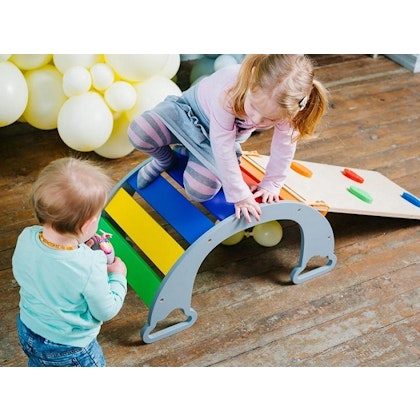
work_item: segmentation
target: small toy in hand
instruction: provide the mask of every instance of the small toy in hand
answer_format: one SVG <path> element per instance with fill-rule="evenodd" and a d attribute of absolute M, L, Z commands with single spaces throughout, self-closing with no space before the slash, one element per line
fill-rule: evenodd
<path fill-rule="evenodd" d="M 91 248 L 95 250 L 100 249 L 98 250 L 102 250 L 105 254 L 107 258 L 107 264 L 109 264 L 113 263 L 115 258 L 115 254 L 113 246 L 109 240 L 112 236 L 112 234 L 108 233 L 105 232 L 101 230 L 102 235 L 95 234 L 91 239 L 92 239 L 94 243 L 93 244 Z"/>

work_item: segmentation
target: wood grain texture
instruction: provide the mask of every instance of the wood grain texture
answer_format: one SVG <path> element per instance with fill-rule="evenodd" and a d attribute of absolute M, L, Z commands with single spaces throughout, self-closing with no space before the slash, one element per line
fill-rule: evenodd
<path fill-rule="evenodd" d="M 198 320 L 191 328 L 153 344 L 142 344 L 139 332 L 147 317 L 147 308 L 130 287 L 123 308 L 116 317 L 103 325 L 99 338 L 109 366 L 409 366 L 420 366 L 420 223 L 416 220 L 345 214 L 327 214 L 335 235 L 337 266 L 332 272 L 299 285 L 291 285 L 287 275 L 298 257 L 300 231 L 292 222 L 283 222 L 284 234 L 282 241 L 274 248 L 262 248 L 250 237 L 231 247 L 217 246 L 203 262 L 195 282 L 192 305 L 198 314 Z M 420 197 L 420 77 L 383 56 L 355 55 L 316 55 L 317 77 L 327 85 L 331 98 L 331 106 L 315 138 L 303 141 L 298 146 L 295 159 L 377 171 Z M 27 199 L 28 191 L 40 170 L 53 159 L 69 155 L 86 157 L 105 165 L 116 182 L 147 157 L 136 150 L 122 159 L 108 160 L 93 153 L 78 153 L 68 148 L 60 139 L 56 130 L 40 131 L 21 122 L 0 129 L 0 232 L 0 366 L 25 366 L 27 361 L 18 344 L 16 325 L 20 292 L 12 274 L 11 259 L 17 236 L 24 227 L 36 223 Z M 245 148 L 268 154 L 271 132 L 265 131 L 252 136 Z M 173 313 L 166 322 L 181 315 Z"/>

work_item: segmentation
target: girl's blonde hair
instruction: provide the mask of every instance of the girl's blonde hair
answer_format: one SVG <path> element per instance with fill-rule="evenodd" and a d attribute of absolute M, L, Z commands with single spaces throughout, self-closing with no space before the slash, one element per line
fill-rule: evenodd
<path fill-rule="evenodd" d="M 30 195 L 30 200 L 40 224 L 50 223 L 53 229 L 60 233 L 80 234 L 83 224 L 102 210 L 105 204 L 113 184 L 112 180 L 101 168 L 86 160 L 69 157 L 58 159 L 53 161 L 42 170 L 32 187 Z"/>
<path fill-rule="evenodd" d="M 242 64 L 236 84 L 230 90 L 232 111 L 239 118 L 246 118 L 244 106 L 247 91 L 261 90 L 274 99 L 281 109 L 285 111 L 292 128 L 298 132 L 296 139 L 311 136 L 320 120 L 328 107 L 328 94 L 324 86 L 318 81 L 314 79 L 314 70 L 312 61 L 305 55 L 267 54 L 263 55 L 247 55 Z"/>

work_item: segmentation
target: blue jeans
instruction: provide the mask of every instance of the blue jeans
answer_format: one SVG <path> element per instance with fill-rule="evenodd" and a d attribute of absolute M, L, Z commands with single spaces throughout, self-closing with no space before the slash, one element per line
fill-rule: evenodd
<path fill-rule="evenodd" d="M 52 342 L 34 333 L 21 321 L 19 315 L 17 321 L 19 339 L 21 347 L 29 359 L 28 363 L 28 367 L 104 367 L 106 364 L 102 350 L 96 339 L 91 342 L 87 347 L 77 347 L 59 344 Z"/>

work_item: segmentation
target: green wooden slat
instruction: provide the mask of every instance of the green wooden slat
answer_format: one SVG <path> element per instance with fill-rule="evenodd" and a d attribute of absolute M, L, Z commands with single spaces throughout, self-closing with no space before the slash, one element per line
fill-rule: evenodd
<path fill-rule="evenodd" d="M 99 229 L 112 234 L 112 238 L 110 240 L 114 248 L 116 256 L 120 257 L 123 260 L 127 267 L 127 282 L 148 307 L 150 306 L 160 284 L 161 279 L 155 272 L 132 247 L 124 238 L 113 226 L 110 222 L 103 217 L 100 218 Z"/>

